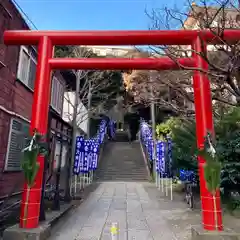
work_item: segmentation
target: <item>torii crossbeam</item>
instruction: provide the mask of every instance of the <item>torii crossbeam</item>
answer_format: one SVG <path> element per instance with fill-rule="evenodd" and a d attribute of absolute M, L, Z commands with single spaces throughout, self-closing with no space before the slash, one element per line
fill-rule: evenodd
<path fill-rule="evenodd" d="M 225 30 L 220 39 L 213 32 L 206 30 L 201 31 L 195 30 L 176 30 L 172 31 L 5 31 L 4 36 L 4 42 L 8 45 L 38 45 L 38 59 L 32 111 L 31 130 L 36 129 L 42 134 L 47 134 L 48 110 L 50 101 L 51 79 L 51 70 L 56 69 L 139 69 L 157 70 L 180 69 L 178 65 L 204 70 L 202 71 L 195 70 L 193 80 L 196 121 L 197 146 L 202 149 L 207 131 L 214 131 L 212 112 L 212 102 L 211 97 L 210 84 L 207 76 L 204 72 L 208 71 L 208 64 L 202 59 L 198 53 L 206 50 L 207 44 L 223 44 L 223 39 L 230 43 L 235 43 L 240 40 L 240 30 Z M 53 49 L 55 45 L 191 45 L 193 50 L 192 58 L 181 58 L 175 61 L 169 58 L 162 58 L 150 59 L 146 58 L 132 59 L 69 59 L 65 58 L 59 59 L 53 58 Z M 202 208 L 202 223 L 205 230 L 223 230 L 222 221 L 222 214 L 220 204 L 220 195 L 218 190 L 216 197 L 217 199 L 215 208 L 212 194 L 207 190 L 204 175 L 203 165 L 205 160 L 199 157 L 198 159 Z M 21 207 L 20 222 L 20 227 L 29 228 L 36 228 L 39 223 L 39 218 L 44 160 L 44 156 L 39 156 L 38 161 L 40 165 L 35 184 L 30 191 L 30 196 L 28 204 L 28 213 L 26 219 L 24 219 L 24 207 L 26 204 L 27 189 L 25 183 Z M 215 221 L 215 214 L 217 217 L 217 227 Z"/>

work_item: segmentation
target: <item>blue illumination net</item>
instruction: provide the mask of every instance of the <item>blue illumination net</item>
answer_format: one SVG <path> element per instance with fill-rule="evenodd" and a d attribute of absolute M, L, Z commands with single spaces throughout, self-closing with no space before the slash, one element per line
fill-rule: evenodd
<path fill-rule="evenodd" d="M 111 120 L 109 122 L 110 135 L 112 136 L 109 136 L 113 139 L 115 136 L 116 132 L 115 125 L 115 121 Z"/>
<path fill-rule="evenodd" d="M 88 173 L 90 169 L 91 161 L 91 145 L 90 140 L 85 140 L 84 145 L 84 154 L 83 169 L 81 169 L 81 172 L 84 173 Z"/>
<path fill-rule="evenodd" d="M 162 141 L 157 141 L 156 148 L 156 158 L 157 156 L 156 163 L 156 171 L 162 174 L 162 176 L 165 172 L 166 174 L 166 164 L 165 159 L 166 143 Z"/>
<path fill-rule="evenodd" d="M 106 135 L 107 127 L 107 121 L 106 120 L 102 120 L 100 123 L 99 127 L 99 131 L 100 143 L 102 144 L 104 139 L 105 133 Z"/>
<path fill-rule="evenodd" d="M 145 121 L 142 120 L 140 123 L 140 137 L 143 144 L 147 151 L 149 158 L 150 161 L 154 160 L 153 159 L 153 155 L 154 143 L 152 137 L 152 130 Z"/>
<path fill-rule="evenodd" d="M 156 141 L 156 156 L 155 169 L 159 174 L 160 172 L 163 177 L 172 177 L 172 143 L 171 139 L 167 136 L 166 141 Z M 140 139 L 142 143 L 142 144 L 145 148 L 148 155 L 148 159 L 152 162 L 153 161 L 154 143 L 153 139 L 152 138 L 152 130 L 150 126 L 142 119 L 141 118 L 140 127 Z"/>
<path fill-rule="evenodd" d="M 184 169 L 180 170 L 180 172 L 179 179 L 184 182 L 195 182 L 196 180 L 196 176 L 194 172 L 195 171 L 186 170 L 182 170 Z"/>
<path fill-rule="evenodd" d="M 149 157 L 150 161 L 154 160 L 153 159 L 154 144 L 154 143 L 153 139 L 149 138 L 148 140 L 147 138 L 147 150 Z"/>
<path fill-rule="evenodd" d="M 167 173 L 168 177 L 173 177 L 172 168 L 172 144 L 173 146 L 171 138 L 168 135 L 167 140 L 167 158 L 166 165 Z"/>
<path fill-rule="evenodd" d="M 98 165 L 98 158 L 99 154 L 100 146 L 98 142 L 94 141 L 92 147 L 92 170 L 96 170 Z"/>
<path fill-rule="evenodd" d="M 83 136 L 78 136 L 76 139 L 76 144 L 75 157 L 74 162 L 73 173 L 77 175 L 81 172 L 83 171 L 84 154 L 85 153 L 84 151 L 84 147 L 85 141 Z"/>
<path fill-rule="evenodd" d="M 112 136 L 114 135 L 116 131 L 114 122 L 110 120 L 108 126 L 107 125 L 107 121 L 105 120 L 101 120 L 97 133 L 95 137 L 90 139 L 86 139 L 85 140 L 83 136 L 78 136 L 76 139 L 76 146 L 74 164 L 73 168 L 73 172 L 76 176 L 77 175 L 81 173 L 88 173 L 89 171 L 96 170 L 98 165 L 98 161 L 100 150 L 101 144 L 103 144 L 105 136 L 107 132 L 107 127 L 109 127 Z"/>

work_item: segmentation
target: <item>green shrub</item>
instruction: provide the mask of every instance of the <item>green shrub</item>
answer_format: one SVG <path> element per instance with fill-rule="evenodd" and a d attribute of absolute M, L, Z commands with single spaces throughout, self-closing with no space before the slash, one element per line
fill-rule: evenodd
<path fill-rule="evenodd" d="M 174 127 L 178 126 L 179 125 L 181 121 L 177 118 L 170 117 L 167 121 L 157 125 L 156 128 L 156 135 L 158 140 L 164 140 L 166 136 L 166 135 L 170 135 L 172 138 L 173 133 L 172 131 Z"/>
<path fill-rule="evenodd" d="M 221 179 L 221 187 L 224 199 L 232 199 L 228 205 L 235 209 L 240 206 L 240 201 L 238 196 L 236 199 L 236 195 L 240 192 L 240 108 L 233 108 L 220 119 L 215 119 L 216 149 L 217 154 L 222 166 Z M 158 139 L 163 139 L 168 133 L 171 137 L 173 142 L 173 166 L 175 170 L 184 169 L 197 171 L 196 144 L 196 130 L 195 121 L 188 120 L 188 121 L 175 118 L 170 118 L 170 119 L 156 127 L 156 131 Z M 235 197 L 231 196 L 234 192 Z"/>
<path fill-rule="evenodd" d="M 240 198 L 235 196 L 240 192 L 240 130 L 240 108 L 233 108 L 229 113 L 223 116 L 223 118 L 216 122 L 216 137 L 218 144 L 218 148 L 217 150 L 220 154 L 220 160 L 223 164 L 223 169 L 221 177 L 221 187 L 222 191 L 223 199 L 227 199 L 229 208 L 234 209 L 240 207 Z"/>

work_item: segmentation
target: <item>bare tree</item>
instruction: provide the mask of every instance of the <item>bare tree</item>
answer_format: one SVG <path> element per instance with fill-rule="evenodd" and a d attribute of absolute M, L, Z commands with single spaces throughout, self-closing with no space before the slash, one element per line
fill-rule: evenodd
<path fill-rule="evenodd" d="M 187 99 L 193 103 L 193 94 L 189 93 L 189 89 L 184 89 L 188 87 L 189 76 L 190 77 L 192 72 L 186 71 L 179 71 L 177 75 L 176 72 L 170 71 L 157 71 L 135 70 L 123 73 L 123 77 L 126 90 L 134 97 L 135 102 L 143 103 L 148 107 L 153 100 L 155 105 L 164 110 L 169 110 L 177 114 L 184 114 L 191 111 L 184 105 L 184 99 Z M 137 52 L 130 57 L 144 57 L 148 56 L 152 57 L 150 53 L 143 53 L 137 50 Z M 175 78 L 173 83 L 171 79 Z"/>
<path fill-rule="evenodd" d="M 240 68 L 239 55 L 239 42 L 231 43 L 224 40 L 223 33 L 225 29 L 239 29 L 240 25 L 240 13 L 238 7 L 235 2 L 229 1 L 216 1 L 214 7 L 209 4 L 207 0 L 201 0 L 200 5 L 192 4 L 188 1 L 187 3 L 190 10 L 186 13 L 175 9 L 169 9 L 165 8 L 161 10 L 155 10 L 150 14 L 148 14 L 152 24 L 152 29 L 164 29 L 172 27 L 171 23 L 178 24 L 181 29 L 209 29 L 222 44 L 217 45 L 211 42 L 207 52 L 197 52 L 197 54 L 204 58 L 209 65 L 209 69 L 207 73 L 211 82 L 212 97 L 213 101 L 217 105 L 224 107 L 231 105 L 236 106 L 240 106 L 240 77 L 239 72 Z M 156 53 L 163 53 L 176 61 L 179 56 L 189 57 L 193 54 L 190 46 L 172 46 L 168 47 L 164 46 L 155 46 L 150 49 Z M 184 96 L 189 96 L 190 92 L 186 93 L 186 85 L 180 89 Z M 171 82 L 175 85 L 178 73 L 171 78 Z M 191 90 L 191 78 L 186 83 Z M 196 70 L 187 68 L 189 69 L 179 66 L 187 70 Z"/>
<path fill-rule="evenodd" d="M 210 44 L 207 52 L 195 52 L 205 59 L 209 65 L 209 69 L 207 73 L 211 82 L 212 97 L 214 105 L 215 114 L 219 114 L 219 109 L 223 110 L 231 106 L 240 106 L 240 81 L 239 42 L 229 43 L 224 40 L 223 33 L 225 29 L 235 29 L 240 27 L 240 13 L 236 2 L 218 0 L 214 3 L 210 4 L 207 0 L 201 0 L 199 7 L 193 3 L 187 2 L 188 10 L 185 12 L 175 8 L 171 8 L 154 9 L 150 12 L 146 12 L 150 20 L 150 29 L 160 30 L 163 29 L 209 29 L 223 45 Z M 162 108 L 169 108 L 179 114 L 185 114 L 194 112 L 193 104 L 192 71 L 200 69 L 190 68 L 186 68 L 179 64 L 181 71 L 161 71 L 155 79 L 154 88 L 155 92 L 154 97 L 157 105 Z M 133 71 L 129 73 L 125 73 L 125 82 L 128 86 L 128 90 L 136 97 L 136 101 L 148 102 L 149 98 L 148 94 L 149 90 L 149 71 Z M 167 56 L 178 63 L 178 57 L 191 57 L 192 51 L 190 46 L 149 46 L 148 54 L 152 57 L 158 57 Z"/>
<path fill-rule="evenodd" d="M 113 86 L 111 71 L 103 71 L 105 72 L 98 71 L 88 72 L 84 74 L 81 70 L 77 72 L 81 74 L 76 76 L 79 78 L 79 89 L 74 93 L 70 91 L 65 92 L 64 101 L 65 99 L 65 104 L 66 108 L 64 114 L 65 118 L 67 118 L 69 122 L 73 122 L 76 117 L 76 124 L 78 128 L 81 123 L 87 120 L 89 124 L 90 118 L 98 118 L 99 115 L 104 114 L 109 110 L 107 104 L 111 100 L 115 100 L 116 90 L 118 86 L 117 82 L 114 89 L 108 89 Z M 76 100 L 75 97 L 77 94 L 78 91 L 78 100 L 77 105 L 74 101 Z M 89 125 L 88 123 L 87 133 L 88 137 L 90 136 L 89 129 Z"/>
<path fill-rule="evenodd" d="M 75 140 L 77 135 L 81 133 L 81 124 L 87 122 L 87 136 L 90 137 L 90 119 L 100 117 L 98 116 L 107 112 L 109 107 L 109 102 L 114 101 L 116 91 L 119 87 L 118 81 L 116 81 L 116 71 L 101 71 L 95 70 L 89 71 L 78 69 L 80 70 L 71 70 L 75 77 L 76 81 L 76 87 L 75 91 L 70 90 L 68 85 L 65 87 L 66 89 L 64 96 L 64 118 L 68 120 L 72 125 L 73 128 L 71 160 L 70 166 L 74 165 L 73 164 L 73 160 L 75 156 Z M 99 57 L 94 54 L 92 50 L 85 47 L 79 46 L 75 47 L 71 47 L 67 49 L 63 49 L 63 51 L 59 51 L 57 55 L 63 57 L 84 58 Z M 71 179 L 71 170 L 69 166 L 69 175 L 68 179 Z M 70 184 L 68 181 L 68 187 Z"/>

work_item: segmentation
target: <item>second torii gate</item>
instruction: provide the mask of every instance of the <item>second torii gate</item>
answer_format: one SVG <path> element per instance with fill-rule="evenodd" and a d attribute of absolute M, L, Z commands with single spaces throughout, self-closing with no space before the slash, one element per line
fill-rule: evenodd
<path fill-rule="evenodd" d="M 31 129 L 37 129 L 39 133 L 45 135 L 47 131 L 48 108 L 49 108 L 51 84 L 51 71 L 55 69 L 118 69 L 122 70 L 127 69 L 136 69 L 159 70 L 180 69 L 179 66 L 191 68 L 195 68 L 193 80 L 196 120 L 197 147 L 202 148 L 207 131 L 214 132 L 210 84 L 206 73 L 208 70 L 208 65 L 198 53 L 205 51 L 207 44 L 222 44 L 222 38 L 229 43 L 237 42 L 240 38 L 240 30 L 226 30 L 221 39 L 211 32 L 207 30 L 202 31 L 194 30 L 175 30 L 173 31 L 6 31 L 4 34 L 4 40 L 6 45 L 38 45 L 38 60 L 32 110 Z M 169 58 L 162 58 L 150 59 L 146 58 L 132 59 L 118 59 L 114 58 L 98 59 L 89 59 L 53 58 L 53 51 L 55 45 L 192 45 L 193 54 L 191 58 L 181 58 L 174 61 Z M 222 214 L 220 204 L 220 195 L 218 190 L 216 197 L 216 203 L 217 227 L 215 221 L 214 203 L 213 197 L 206 187 L 203 165 L 205 160 L 199 157 L 198 159 L 202 208 L 202 223 L 205 230 L 223 230 L 222 221 Z M 38 228 L 40 207 L 42 180 L 44 165 L 44 157 L 39 155 L 38 160 L 40 165 L 35 184 L 30 191 L 30 200 L 28 204 L 28 213 L 26 219 L 24 219 L 24 207 L 26 203 L 27 190 L 25 184 L 21 206 L 20 227 L 29 228 Z"/>

